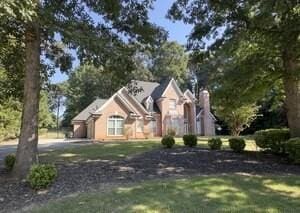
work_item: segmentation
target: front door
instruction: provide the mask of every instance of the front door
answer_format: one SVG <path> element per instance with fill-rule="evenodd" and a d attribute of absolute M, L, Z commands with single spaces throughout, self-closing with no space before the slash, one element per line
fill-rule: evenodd
<path fill-rule="evenodd" d="M 189 132 L 189 126 L 188 121 L 186 118 L 184 121 L 184 134 L 188 134 Z"/>

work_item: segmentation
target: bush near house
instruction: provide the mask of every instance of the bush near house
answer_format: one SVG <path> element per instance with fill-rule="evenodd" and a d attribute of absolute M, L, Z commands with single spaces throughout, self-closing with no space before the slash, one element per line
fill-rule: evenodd
<path fill-rule="evenodd" d="M 9 171 L 10 171 L 12 170 L 15 163 L 16 159 L 15 155 L 11 154 L 10 154 L 6 156 L 4 160 L 6 169 Z"/>
<path fill-rule="evenodd" d="M 186 146 L 193 147 L 197 145 L 197 136 L 193 134 L 188 134 L 190 135 L 184 135 L 183 138 L 184 143 Z"/>
<path fill-rule="evenodd" d="M 165 135 L 162 139 L 161 142 L 164 147 L 168 148 L 172 148 L 175 143 L 175 140 L 173 136 L 169 135 Z"/>
<path fill-rule="evenodd" d="M 57 176 L 57 170 L 55 166 L 51 164 L 36 164 L 31 167 L 31 168 L 28 175 L 27 180 L 32 188 L 37 190 L 47 188 L 50 184 L 54 182 L 54 181 Z"/>
<path fill-rule="evenodd" d="M 239 153 L 243 151 L 245 148 L 246 144 L 244 139 L 243 138 L 235 137 L 236 138 L 231 138 L 227 141 L 229 141 L 229 145 L 231 149 L 235 152 Z"/>
<path fill-rule="evenodd" d="M 209 149 L 216 150 L 220 150 L 222 145 L 222 140 L 219 138 L 212 138 L 208 140 L 208 146 L 211 148 Z"/>
<path fill-rule="evenodd" d="M 286 152 L 288 153 L 289 157 L 294 163 L 299 164 L 300 164 L 300 138 L 292 138 L 288 140 L 286 144 Z"/>
<path fill-rule="evenodd" d="M 267 130 L 263 130 L 255 132 L 254 137 L 256 144 L 259 147 L 266 150 L 270 150 L 274 153 L 278 154 L 281 153 L 285 153 L 285 143 L 290 137 L 290 133 L 289 129 L 265 129 Z"/>

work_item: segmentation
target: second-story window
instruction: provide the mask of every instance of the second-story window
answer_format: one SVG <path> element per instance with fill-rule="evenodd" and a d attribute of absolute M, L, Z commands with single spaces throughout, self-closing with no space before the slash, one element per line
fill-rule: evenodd
<path fill-rule="evenodd" d="M 153 101 L 150 99 L 148 99 L 146 103 L 146 107 L 149 112 L 153 112 Z"/>
<path fill-rule="evenodd" d="M 169 109 L 172 110 L 176 110 L 176 100 L 174 99 L 170 99 L 169 102 Z"/>

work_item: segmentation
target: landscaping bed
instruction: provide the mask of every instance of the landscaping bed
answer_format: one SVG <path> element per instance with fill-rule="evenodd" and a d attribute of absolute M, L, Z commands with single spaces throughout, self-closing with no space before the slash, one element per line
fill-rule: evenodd
<path fill-rule="evenodd" d="M 169 178 L 175 178 L 206 175 L 214 175 L 244 173 L 255 175 L 300 175 L 300 167 L 295 165 L 289 165 L 284 158 L 269 154 L 251 151 L 247 151 L 242 154 L 235 153 L 228 150 L 213 151 L 201 148 L 176 147 L 172 149 L 156 149 L 140 154 L 120 160 L 110 160 L 104 159 L 84 162 L 68 163 L 57 163 L 58 173 L 58 177 L 54 183 L 48 190 L 36 192 L 29 187 L 27 183 L 16 183 L 8 178 L 4 170 L 0 171 L 0 199 L 1 211 L 6 212 L 10 210 L 16 210 L 34 203 L 44 203 L 51 199 L 55 199 L 77 193 L 92 191 L 98 191 L 105 188 L 105 190 L 132 183 L 140 182 L 146 180 L 151 180 Z"/>

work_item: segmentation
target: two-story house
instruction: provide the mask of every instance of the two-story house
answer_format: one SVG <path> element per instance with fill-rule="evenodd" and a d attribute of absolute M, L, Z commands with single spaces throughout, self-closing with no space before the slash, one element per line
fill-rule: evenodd
<path fill-rule="evenodd" d="M 215 117 L 210 113 L 209 98 L 209 93 L 205 90 L 200 93 L 200 107 L 196 107 L 196 99 L 191 91 L 187 90 L 182 92 L 173 78 L 160 84 L 155 82 L 135 81 L 135 86 L 139 91 L 135 93 L 128 87 L 123 87 L 108 99 L 97 99 L 81 112 L 72 120 L 74 135 L 77 138 L 88 138 L 98 140 L 129 139 L 140 139 L 163 136 L 167 134 L 171 130 L 176 132 L 176 135 L 181 136 L 184 134 L 191 133 L 202 135 L 215 135 Z"/>

